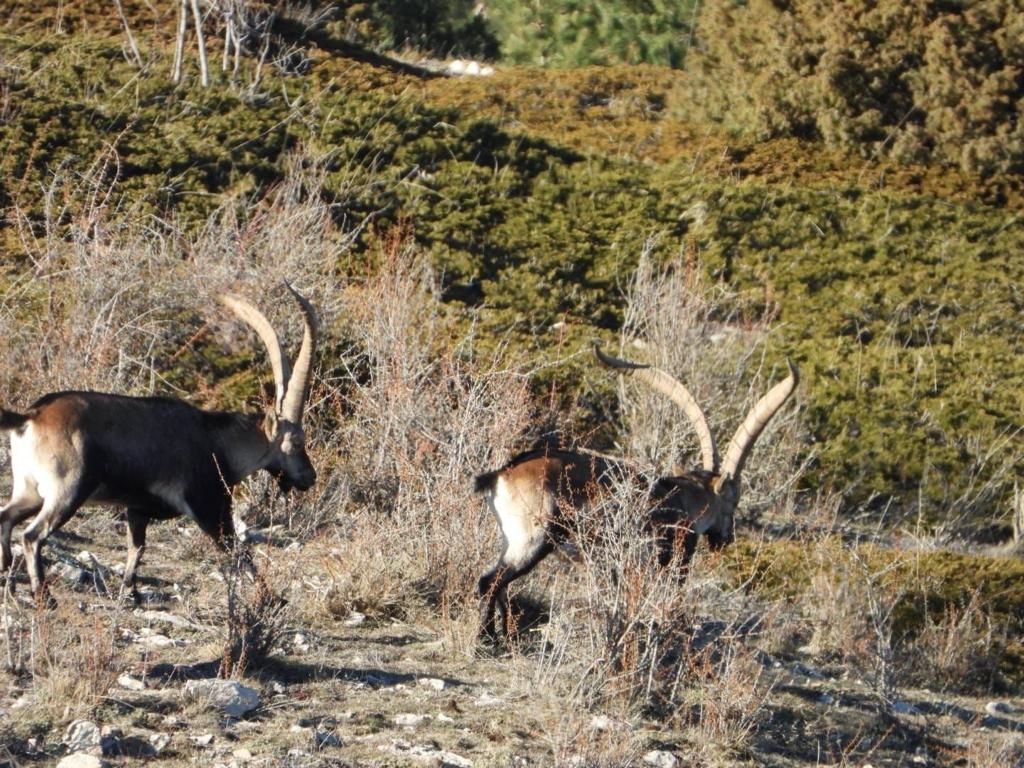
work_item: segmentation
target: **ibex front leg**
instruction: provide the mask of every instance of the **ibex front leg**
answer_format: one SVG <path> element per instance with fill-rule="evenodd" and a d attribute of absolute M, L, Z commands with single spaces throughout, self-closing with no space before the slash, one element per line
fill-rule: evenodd
<path fill-rule="evenodd" d="M 138 593 L 136 589 L 136 571 L 146 544 L 146 533 L 149 519 L 141 509 L 129 508 L 126 513 L 128 554 L 122 580 L 121 600 L 138 602 Z"/>

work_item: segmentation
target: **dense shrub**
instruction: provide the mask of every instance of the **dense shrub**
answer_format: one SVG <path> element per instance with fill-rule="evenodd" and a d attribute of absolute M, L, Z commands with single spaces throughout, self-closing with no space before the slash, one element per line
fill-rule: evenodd
<path fill-rule="evenodd" d="M 694 75 L 693 109 L 699 114 L 761 136 L 819 136 L 832 145 L 850 147 L 865 154 L 890 153 L 898 158 L 919 161 L 931 158 L 981 174 L 1019 172 L 1024 166 L 1024 135 L 1020 107 L 1024 89 L 1020 75 L 1024 60 L 1024 17 L 1020 3 L 997 0 L 953 4 L 936 0 L 831 3 L 820 0 L 754 1 L 747 3 L 705 3 L 698 25 L 700 41 L 688 63 Z"/>
<path fill-rule="evenodd" d="M 591 0 L 564 0 L 552 3 L 535 0 L 526 3 L 493 0 L 487 4 L 487 15 L 499 38 L 503 60 L 523 64 L 569 67 L 597 64 L 628 63 L 653 63 L 676 67 L 682 64 L 695 16 L 695 3 L 660 0 L 627 0 L 615 3 L 604 3 Z"/>

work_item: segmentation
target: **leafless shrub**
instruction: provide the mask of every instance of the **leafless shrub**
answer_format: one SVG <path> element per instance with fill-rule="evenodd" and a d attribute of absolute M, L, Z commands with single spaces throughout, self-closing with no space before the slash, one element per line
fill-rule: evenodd
<path fill-rule="evenodd" d="M 981 731 L 976 733 L 970 742 L 965 755 L 967 768 L 1004 768 L 1008 766 L 1019 766 L 1024 764 L 1024 739 L 1018 734 L 987 733 Z"/>
<path fill-rule="evenodd" d="M 707 415 L 712 433 L 722 440 L 731 435 L 752 406 L 779 376 L 767 365 L 766 352 L 773 333 L 771 307 L 753 318 L 744 317 L 739 295 L 724 283 L 709 283 L 695 262 L 681 259 L 662 267 L 655 263 L 650 241 L 646 246 L 627 289 L 627 304 L 622 333 L 623 345 L 643 348 L 643 360 L 669 372 L 684 383 Z M 623 380 L 619 389 L 625 452 L 645 465 L 666 470 L 681 464 L 687 469 L 700 463 L 683 459 L 700 453 L 692 426 L 665 397 L 646 388 L 636 387 Z M 795 503 L 795 485 L 801 473 L 799 459 L 804 436 L 795 409 L 786 409 L 775 417 L 759 439 L 744 471 L 743 512 L 750 519 L 769 509 L 791 511 Z"/>
<path fill-rule="evenodd" d="M 742 594 L 724 591 L 712 557 L 703 547 L 685 580 L 677 563 L 663 569 L 657 561 L 649 520 L 649 483 L 659 474 L 670 474 L 682 452 L 698 450 L 691 426 L 663 396 L 623 384 L 620 388 L 625 457 L 651 476 L 625 474 L 577 518 L 576 542 L 582 566 L 570 579 L 576 583 L 552 590 L 551 620 L 541 633 L 536 680 L 545 684 L 570 686 L 566 694 L 576 706 L 588 710 L 618 707 L 627 712 L 652 711 L 685 728 L 708 762 L 744 748 L 763 717 L 771 685 L 757 656 L 758 642 L 751 628 L 751 609 Z M 643 360 L 665 369 L 685 383 L 720 434 L 730 434 L 765 388 L 773 373 L 763 369 L 769 318 L 740 322 L 737 296 L 722 286 L 707 285 L 694 270 L 681 264 L 658 269 L 647 250 L 629 286 L 624 341 L 644 348 Z M 795 505 L 800 431 L 791 414 L 761 437 L 766 443 L 750 462 L 754 504 L 764 506 Z M 717 628 L 710 639 L 702 636 L 707 619 Z"/>
<path fill-rule="evenodd" d="M 679 582 L 679 568 L 661 568 L 658 564 L 650 529 L 646 524 L 648 487 L 630 477 L 617 478 L 616 487 L 589 509 L 576 516 L 578 547 L 581 561 L 579 595 L 572 608 L 571 621 L 552 624 L 544 639 L 565 662 L 562 645 L 571 644 L 575 664 L 579 664 L 576 694 L 587 707 L 620 698 L 635 705 L 673 698 L 674 675 L 665 666 L 667 657 L 679 657 L 686 641 L 686 630 L 691 613 L 686 587 Z"/>
<path fill-rule="evenodd" d="M 83 388 L 143 394 L 169 388 L 165 366 L 205 331 L 197 321 L 206 315 L 218 318 L 219 326 L 240 334 L 237 324 L 216 309 L 215 295 L 227 289 L 246 289 L 257 296 L 289 279 L 311 294 L 322 314 L 331 316 L 322 291 L 338 253 L 348 245 L 347 236 L 332 223 L 329 204 L 320 195 L 322 172 L 318 163 L 295 157 L 284 181 L 255 200 L 228 200 L 198 235 L 192 238 L 171 222 L 155 220 L 124 204 L 117 190 L 119 159 L 112 145 L 82 172 L 65 165 L 55 171 L 46 195 L 43 220 L 37 224 L 27 212 L 15 209 L 13 216 L 33 269 L 4 284 L 0 298 L 0 329 L 7 340 L 0 380 L 0 392 L 38 394 L 43 381 L 50 389 Z M 50 318 L 46 324 L 31 321 L 41 315 Z"/>
<path fill-rule="evenodd" d="M 222 564 L 221 571 L 227 590 L 226 614 L 223 622 L 217 622 L 226 628 L 226 637 L 218 675 L 223 678 L 236 678 L 264 663 L 278 645 L 288 620 L 287 601 L 277 590 L 266 566 L 257 569 L 251 574 L 241 561 L 241 550 Z"/>
<path fill-rule="evenodd" d="M 5 347 L 13 365 L 4 365 L 1 382 L 5 391 L 37 393 L 41 381 L 54 389 L 73 388 L 118 389 L 124 391 L 153 389 L 155 374 L 153 362 L 158 347 L 170 336 L 167 316 L 153 309 L 162 305 L 155 300 L 173 271 L 174 256 L 166 238 L 150 236 L 138 213 L 124 206 L 117 193 L 119 160 L 116 149 L 111 145 L 84 171 L 65 165 L 55 170 L 46 191 L 42 222 L 36 223 L 27 213 L 16 208 L 13 215 L 25 251 L 35 268 L 7 284 L 0 299 L 0 327 L 9 343 Z M 46 324 L 29 320 L 41 315 L 50 318 Z"/>
<path fill-rule="evenodd" d="M 935 689 L 962 692 L 990 691 L 999 677 L 999 657 L 1006 640 L 993 624 L 991 615 L 985 611 L 980 594 L 974 593 L 963 607 L 948 606 L 938 619 L 926 614 L 923 628 L 900 649 L 900 677 L 910 683 Z"/>
<path fill-rule="evenodd" d="M 437 602 L 448 616 L 470 596 L 482 562 L 492 554 L 495 527 L 471 487 L 472 474 L 507 458 L 516 439 L 525 429 L 530 411 L 527 379 L 499 359 L 475 360 L 472 337 L 461 338 L 437 298 L 437 282 L 427 259 L 397 234 L 384 248 L 379 266 L 363 283 L 347 290 L 341 315 L 348 321 L 353 348 L 344 356 L 349 369 L 344 407 L 347 411 L 336 440 L 344 454 L 338 470 L 346 475 L 352 503 L 341 521 L 349 538 L 337 544 L 346 552 L 341 561 L 366 562 L 366 551 L 378 553 L 377 572 L 391 573 L 398 562 L 410 569 L 405 574 L 408 595 L 417 592 Z M 341 592 L 360 591 L 359 582 L 350 580 Z M 356 594 L 351 602 L 373 602 L 372 596 Z"/>
<path fill-rule="evenodd" d="M 687 697 L 690 708 L 688 736 L 704 763 L 711 765 L 726 755 L 736 756 L 745 750 L 753 734 L 766 715 L 773 686 L 765 672 L 763 663 L 757 659 L 755 650 L 740 637 L 728 631 L 716 645 L 694 654 L 689 660 Z"/>
<path fill-rule="evenodd" d="M 31 715 L 39 715 L 56 719 L 69 719 L 92 712 L 114 682 L 120 670 L 117 645 L 118 630 L 118 614 L 83 613 L 74 605 L 61 603 L 55 610 L 41 610 L 23 605 L 7 596 L 2 612 L 6 650 L 6 665 L 10 671 L 29 674 L 32 680 L 26 711 Z"/>
<path fill-rule="evenodd" d="M 893 617 L 896 609 L 911 588 L 892 576 L 903 564 L 898 558 L 881 565 L 872 564 L 853 546 L 847 546 L 832 537 L 808 542 L 809 556 L 816 565 L 808 588 L 798 602 L 813 634 L 805 649 L 818 657 L 837 659 L 852 666 L 867 678 L 882 707 L 887 711 L 894 701 L 898 675 L 894 657 Z"/>
<path fill-rule="evenodd" d="M 589 768 L 610 768 L 640 764 L 643 752 L 641 740 L 633 733 L 630 721 L 610 718 L 604 723 L 585 711 L 571 710 L 562 713 L 555 721 L 546 736 L 554 765 L 577 765 Z"/>

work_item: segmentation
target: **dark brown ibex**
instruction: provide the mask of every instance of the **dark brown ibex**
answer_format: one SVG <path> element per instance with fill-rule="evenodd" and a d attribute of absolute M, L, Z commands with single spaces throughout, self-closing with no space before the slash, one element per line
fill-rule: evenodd
<path fill-rule="evenodd" d="M 508 624 L 508 586 L 512 581 L 530 572 L 545 556 L 574 536 L 578 519 L 574 513 L 590 506 L 618 479 L 636 470 L 621 460 L 586 451 L 542 448 L 518 455 L 500 469 L 477 476 L 474 490 L 485 495 L 497 518 L 503 538 L 503 550 L 497 564 L 479 579 L 481 635 L 494 635 L 493 617 L 497 604 L 501 627 Z M 685 386 L 662 370 L 612 357 L 594 347 L 600 362 L 626 375 L 633 376 L 669 398 L 681 408 L 698 433 L 703 467 L 674 476 L 657 477 L 650 484 L 650 524 L 654 530 L 660 563 L 667 566 L 677 548 L 677 539 L 682 539 L 682 563 L 687 566 L 702 534 L 713 549 L 722 548 L 733 540 L 735 511 L 739 497 L 741 472 L 755 442 L 768 422 L 792 394 L 798 382 L 798 370 L 789 362 L 789 376 L 760 399 L 737 430 L 722 462 L 704 414 Z"/>
<path fill-rule="evenodd" d="M 147 523 L 185 514 L 225 550 L 232 543 L 231 488 L 261 468 L 277 476 L 281 490 L 309 490 L 317 475 L 306 453 L 302 415 L 311 375 L 317 330 L 314 306 L 288 285 L 302 312 L 305 327 L 303 341 L 291 372 L 274 328 L 260 311 L 244 299 L 225 295 L 220 300 L 258 333 L 267 349 L 276 384 L 275 408 L 268 413 L 207 412 L 175 398 L 133 397 L 87 391 L 68 391 L 44 395 L 23 414 L 0 409 L 0 428 L 10 433 L 13 486 L 11 499 L 0 511 L 0 572 L 7 575 L 12 565 L 11 537 L 13 526 L 35 515 L 21 536 L 31 589 L 38 597 L 43 591 L 43 572 L 39 551 L 48 536 L 65 524 L 81 506 L 94 503 L 126 506 L 129 550 L 122 588 L 134 595 L 135 572 L 145 544 Z"/>

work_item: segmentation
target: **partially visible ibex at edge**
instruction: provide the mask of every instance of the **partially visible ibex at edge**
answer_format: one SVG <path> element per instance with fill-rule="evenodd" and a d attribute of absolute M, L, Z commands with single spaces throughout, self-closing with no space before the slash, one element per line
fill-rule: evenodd
<path fill-rule="evenodd" d="M 96 503 L 126 506 L 129 550 L 122 586 L 134 596 L 135 572 L 144 546 L 148 522 L 186 514 L 224 550 L 233 543 L 234 529 L 230 508 L 232 487 L 262 468 L 277 476 L 281 491 L 310 489 L 317 475 L 306 453 L 302 417 L 311 374 L 317 330 L 316 312 L 309 302 L 286 283 L 301 309 L 305 327 L 302 344 L 291 371 L 272 325 L 256 307 L 239 297 L 223 296 L 221 301 L 255 330 L 266 346 L 275 380 L 275 408 L 269 413 L 208 412 L 174 398 L 125 396 L 86 391 L 57 392 L 41 397 L 23 415 L 0 408 L 0 429 L 11 433 L 12 498 L 0 511 L 0 573 L 7 575 L 12 565 L 11 537 L 13 526 L 34 515 L 21 537 L 32 591 L 40 597 L 44 586 L 40 550 L 47 537 L 64 525 L 82 505 Z"/>
<path fill-rule="evenodd" d="M 500 469 L 477 476 L 474 490 L 486 495 L 500 525 L 504 546 L 497 564 L 479 579 L 481 635 L 494 633 L 493 617 L 497 604 L 501 627 L 508 624 L 508 584 L 531 571 L 546 555 L 569 540 L 578 524 L 573 513 L 589 506 L 618 478 L 634 470 L 620 460 L 584 451 L 540 448 L 516 456 Z M 654 529 L 660 563 L 667 566 L 676 550 L 676 540 L 681 537 L 684 568 L 693 556 L 700 535 L 706 535 L 711 549 L 719 549 L 733 541 L 735 512 L 740 490 L 740 475 L 754 443 L 771 418 L 793 393 L 798 381 L 798 370 L 787 360 L 790 374 L 760 399 L 737 430 L 722 462 L 704 413 L 683 384 L 662 370 L 612 357 L 594 347 L 599 360 L 607 366 L 638 379 L 669 398 L 681 408 L 698 433 L 703 467 L 675 476 L 658 477 L 651 483 L 649 523 Z"/>

